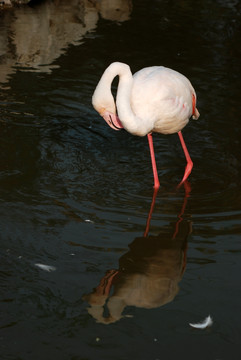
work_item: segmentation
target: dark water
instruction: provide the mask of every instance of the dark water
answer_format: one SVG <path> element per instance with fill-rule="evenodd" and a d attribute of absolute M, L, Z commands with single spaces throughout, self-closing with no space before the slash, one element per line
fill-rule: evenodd
<path fill-rule="evenodd" d="M 0 304 L 0 360 L 31 360 L 54 359 L 69 360 L 106 359 L 241 359 L 241 162 L 240 139 L 241 50 L 240 1 L 185 1 L 137 0 L 87 1 L 45 2 L 39 6 L 18 8 L 0 13 L 0 113 L 0 175 L 1 223 Z M 198 97 L 199 120 L 190 122 L 183 132 L 194 163 L 194 168 L 186 188 L 175 189 L 184 172 L 185 160 L 177 135 L 166 136 L 155 135 L 154 140 L 161 186 L 157 196 L 148 235 L 144 236 L 152 198 L 152 175 L 147 139 L 132 136 L 124 131 L 113 132 L 91 107 L 91 96 L 102 72 L 113 61 L 127 62 L 134 72 L 145 66 L 164 65 L 180 71 L 192 81 Z M 195 330 L 188 323 L 201 321 L 210 314 L 214 325 L 204 330 Z M 112 277 L 113 285 L 108 296 L 107 292 Z M 43 269 L 38 264 L 52 266 Z"/>

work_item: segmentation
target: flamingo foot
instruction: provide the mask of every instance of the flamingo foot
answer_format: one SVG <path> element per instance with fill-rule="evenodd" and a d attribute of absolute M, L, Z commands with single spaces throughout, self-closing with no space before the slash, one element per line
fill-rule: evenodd
<path fill-rule="evenodd" d="M 178 133 L 183 150 L 186 158 L 187 164 L 186 166 L 184 175 L 182 180 L 178 186 L 179 187 L 186 181 L 189 176 L 191 172 L 193 167 L 193 163 L 189 154 L 185 143 L 182 134 L 180 130 Z"/>
<path fill-rule="evenodd" d="M 181 182 L 182 183 L 184 183 L 188 178 L 191 172 L 193 167 L 193 163 L 191 159 L 187 164 L 185 170 L 183 178 Z"/>
<path fill-rule="evenodd" d="M 192 170 L 193 166 L 193 162 L 191 161 L 189 161 L 186 166 L 184 174 L 182 181 L 178 184 L 177 188 L 181 187 L 184 183 L 185 185 L 185 183 L 189 176 Z"/>

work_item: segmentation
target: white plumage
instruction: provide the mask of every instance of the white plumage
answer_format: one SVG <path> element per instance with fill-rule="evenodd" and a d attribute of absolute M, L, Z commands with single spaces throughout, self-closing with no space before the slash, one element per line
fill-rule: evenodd
<path fill-rule="evenodd" d="M 158 67 L 153 67 L 145 68 L 137 72 L 133 77 L 134 78 L 131 96 L 131 105 L 134 113 L 140 118 L 145 119 L 152 131 L 167 134 L 175 133 L 181 130 L 188 122 L 192 114 L 192 94 L 196 97 L 195 91 L 188 79 L 181 74 L 171 69 L 160 66 Z"/>

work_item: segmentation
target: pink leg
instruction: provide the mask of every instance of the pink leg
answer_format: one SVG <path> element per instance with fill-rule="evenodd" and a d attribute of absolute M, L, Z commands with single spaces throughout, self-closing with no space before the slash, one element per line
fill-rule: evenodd
<path fill-rule="evenodd" d="M 190 156 L 185 143 L 182 134 L 180 130 L 178 133 L 181 144 L 186 158 L 187 164 L 186 166 L 184 175 L 182 180 L 179 185 L 179 186 L 184 182 L 186 181 L 191 172 L 193 167 L 193 163 Z"/>
<path fill-rule="evenodd" d="M 154 180 L 154 189 L 158 189 L 160 186 L 157 170 L 155 158 L 153 143 L 152 134 L 150 133 L 148 134 L 147 135 L 149 144 L 151 159 L 153 172 Z"/>

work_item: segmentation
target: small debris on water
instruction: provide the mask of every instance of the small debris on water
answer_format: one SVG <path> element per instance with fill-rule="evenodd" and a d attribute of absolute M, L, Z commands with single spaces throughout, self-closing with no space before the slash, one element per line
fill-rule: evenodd
<path fill-rule="evenodd" d="M 56 269 L 56 267 L 48 265 L 37 263 L 36 262 L 35 266 L 43 270 L 48 272 L 55 271 Z"/>
<path fill-rule="evenodd" d="M 87 219 L 83 221 L 85 221 L 85 222 L 89 223 L 93 223 L 95 222 L 89 219 Z"/>
<path fill-rule="evenodd" d="M 198 323 L 189 323 L 190 326 L 198 329 L 204 329 L 211 326 L 213 323 L 213 321 L 210 315 L 207 317 L 202 321 Z"/>

